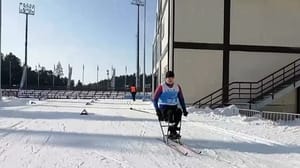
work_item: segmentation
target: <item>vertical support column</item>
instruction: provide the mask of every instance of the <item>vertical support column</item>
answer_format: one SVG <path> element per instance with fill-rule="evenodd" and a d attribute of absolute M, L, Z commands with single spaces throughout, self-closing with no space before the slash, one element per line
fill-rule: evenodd
<path fill-rule="evenodd" d="M 145 95 L 146 80 L 145 82 L 146 78 L 146 27 L 147 21 L 146 23 L 147 18 L 146 20 L 147 16 L 146 18 L 147 13 L 147 9 L 146 0 L 144 0 L 144 51 L 143 55 L 144 53 L 143 64 L 143 100 L 145 100 L 146 94 Z"/>
<path fill-rule="evenodd" d="M 170 15 L 170 4 L 171 0 L 169 0 L 167 1 L 168 5 L 168 35 L 167 39 L 168 37 L 168 42 L 167 47 L 168 45 L 168 58 L 167 69 L 169 72 L 170 68 L 170 18 L 171 20 Z M 162 26 L 164 26 L 163 24 Z"/>
<path fill-rule="evenodd" d="M 298 87 L 297 90 L 296 105 L 298 107 L 296 108 L 297 112 L 297 114 L 300 114 L 300 87 Z"/>
<path fill-rule="evenodd" d="M 229 72 L 230 48 L 229 50 L 230 42 L 230 16 L 231 0 L 224 0 L 224 21 L 223 47 L 223 80 L 222 84 L 223 88 L 223 92 L 222 103 L 223 105 L 228 103 L 229 88 L 228 83 L 229 85 Z"/>
<path fill-rule="evenodd" d="M 172 13 L 172 69 L 175 73 L 174 67 L 175 69 L 174 64 L 175 60 L 174 62 L 175 57 L 174 59 L 175 55 L 174 51 L 175 37 L 175 2 L 177 1 L 173 0 L 172 3 L 173 1 L 172 8 L 173 8 L 172 11 L 173 15 Z"/>
<path fill-rule="evenodd" d="M 27 69 L 28 71 L 27 64 L 27 54 L 28 38 L 28 14 L 26 14 L 26 21 L 25 36 L 25 68 L 24 66 L 25 70 L 25 79 L 24 77 L 25 81 L 25 88 L 27 91 L 28 81 L 28 74 Z"/>
<path fill-rule="evenodd" d="M 140 28 L 139 23 L 139 19 L 140 7 L 141 6 L 137 5 L 138 9 L 137 18 L 137 65 L 136 69 L 137 67 L 136 80 L 136 86 L 138 90 L 139 88 L 139 67 L 140 69 L 139 64 L 139 26 Z"/>
<path fill-rule="evenodd" d="M 2 33 L 2 0 L 0 0 L 0 102 L 2 99 L 2 80 L 1 82 L 2 75 L 1 77 L 2 69 L 2 65 L 1 67 L 2 61 L 2 51 L 1 47 Z"/>

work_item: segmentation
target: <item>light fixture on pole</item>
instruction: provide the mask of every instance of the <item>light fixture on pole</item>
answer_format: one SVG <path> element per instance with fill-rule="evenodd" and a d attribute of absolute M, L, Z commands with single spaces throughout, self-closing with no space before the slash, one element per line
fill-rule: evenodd
<path fill-rule="evenodd" d="M 144 3 L 140 0 L 133 0 L 131 4 L 134 5 L 136 5 L 138 10 L 137 11 L 137 66 L 136 81 L 136 86 L 138 90 L 139 87 L 139 26 L 140 28 L 139 24 L 139 20 L 140 6 L 144 6 Z"/>
<path fill-rule="evenodd" d="M 68 78 L 67 89 L 70 90 L 71 88 L 71 84 L 72 72 L 72 68 L 69 63 L 68 68 L 68 72 L 69 70 L 68 74 Z"/>
<path fill-rule="evenodd" d="M 52 85 L 54 86 L 52 86 L 54 90 L 55 84 L 55 80 L 56 68 L 54 64 L 53 74 L 52 75 L 53 79 L 52 83 L 53 81 Z"/>
<path fill-rule="evenodd" d="M 82 72 L 82 83 L 84 86 L 84 63 L 83 65 L 82 69 L 83 67 Z"/>
<path fill-rule="evenodd" d="M 109 89 L 109 70 L 105 71 L 107 72 L 107 92 Z"/>
<path fill-rule="evenodd" d="M 127 66 L 125 66 L 125 82 L 124 91 L 126 91 L 127 87 L 126 88 L 127 82 Z"/>
<path fill-rule="evenodd" d="M 38 75 L 38 69 L 36 64 L 35 69 L 35 71 Z M 38 85 L 39 81 L 39 76 L 36 78 L 38 78 L 37 81 L 37 87 L 39 84 Z M 39 87 L 38 86 L 38 88 L 39 88 Z"/>
<path fill-rule="evenodd" d="M 99 89 L 99 65 L 97 65 L 97 84 L 96 85 L 98 91 Z"/>
<path fill-rule="evenodd" d="M 27 90 L 27 55 L 28 33 L 28 15 L 34 15 L 35 13 L 35 5 L 27 3 L 19 3 L 19 12 L 20 14 L 24 14 L 26 15 L 26 19 L 25 36 L 25 59 L 24 70 L 21 82 L 21 89 L 23 89 L 24 83 Z"/>
<path fill-rule="evenodd" d="M 40 64 L 38 64 L 37 72 L 38 74 L 38 90 L 40 87 Z"/>
<path fill-rule="evenodd" d="M 12 76 L 11 67 L 12 69 L 11 64 L 11 60 L 9 60 L 9 88 L 11 88 L 12 84 Z"/>

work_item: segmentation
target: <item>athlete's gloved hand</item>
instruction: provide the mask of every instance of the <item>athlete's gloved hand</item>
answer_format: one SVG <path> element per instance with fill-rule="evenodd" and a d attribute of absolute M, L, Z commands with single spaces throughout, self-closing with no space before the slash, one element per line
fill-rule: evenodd
<path fill-rule="evenodd" d="M 183 114 L 186 118 L 188 114 L 189 113 L 185 110 L 183 110 Z"/>
<path fill-rule="evenodd" d="M 162 121 L 162 114 L 160 109 L 156 109 L 156 114 L 158 117 L 159 121 Z"/>

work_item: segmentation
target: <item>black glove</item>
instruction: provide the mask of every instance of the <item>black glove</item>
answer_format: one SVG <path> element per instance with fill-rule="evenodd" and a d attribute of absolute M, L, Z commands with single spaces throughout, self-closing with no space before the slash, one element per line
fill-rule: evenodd
<path fill-rule="evenodd" d="M 158 117 L 159 121 L 162 121 L 162 114 L 160 109 L 156 109 L 156 114 Z"/>
<path fill-rule="evenodd" d="M 185 110 L 183 110 L 183 114 L 186 118 L 188 114 L 189 113 Z"/>

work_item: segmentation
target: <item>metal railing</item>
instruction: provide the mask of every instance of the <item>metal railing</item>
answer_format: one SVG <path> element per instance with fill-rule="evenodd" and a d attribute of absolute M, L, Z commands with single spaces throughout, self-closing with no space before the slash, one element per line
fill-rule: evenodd
<path fill-rule="evenodd" d="M 260 111 L 248 109 L 239 109 L 239 112 L 241 116 L 245 116 L 249 117 L 256 116 L 260 117 L 261 119 L 265 119 L 275 121 L 294 121 L 292 120 L 300 119 L 300 114 L 291 113 L 279 112 L 264 111 Z"/>
<path fill-rule="evenodd" d="M 209 106 L 212 108 L 223 106 L 227 104 L 242 103 L 249 103 L 249 109 L 251 109 L 253 104 L 260 100 L 264 99 L 267 96 L 271 96 L 274 100 L 274 94 L 284 88 L 291 84 L 295 84 L 300 78 L 300 59 L 297 60 L 283 67 L 271 74 L 256 82 L 232 82 L 225 88 L 228 88 L 228 102 L 223 102 L 223 91 L 225 87 L 217 90 L 205 97 L 193 103 L 194 106 L 198 106 L 199 108 L 205 106 Z"/>
<path fill-rule="evenodd" d="M 88 91 L 68 90 L 29 90 L 9 89 L 3 89 L 2 92 L 4 96 L 12 96 L 22 98 L 35 98 L 56 99 L 131 99 L 131 95 L 130 92 L 118 91 Z M 144 98 L 144 95 L 140 92 L 136 94 L 136 99 L 140 99 Z M 146 92 L 146 100 L 150 100 L 151 98 L 151 92 Z"/>
<path fill-rule="evenodd" d="M 239 109 L 239 114 L 242 116 L 252 117 L 253 116 L 261 116 L 261 113 L 263 112 L 255 110 L 243 109 Z"/>

